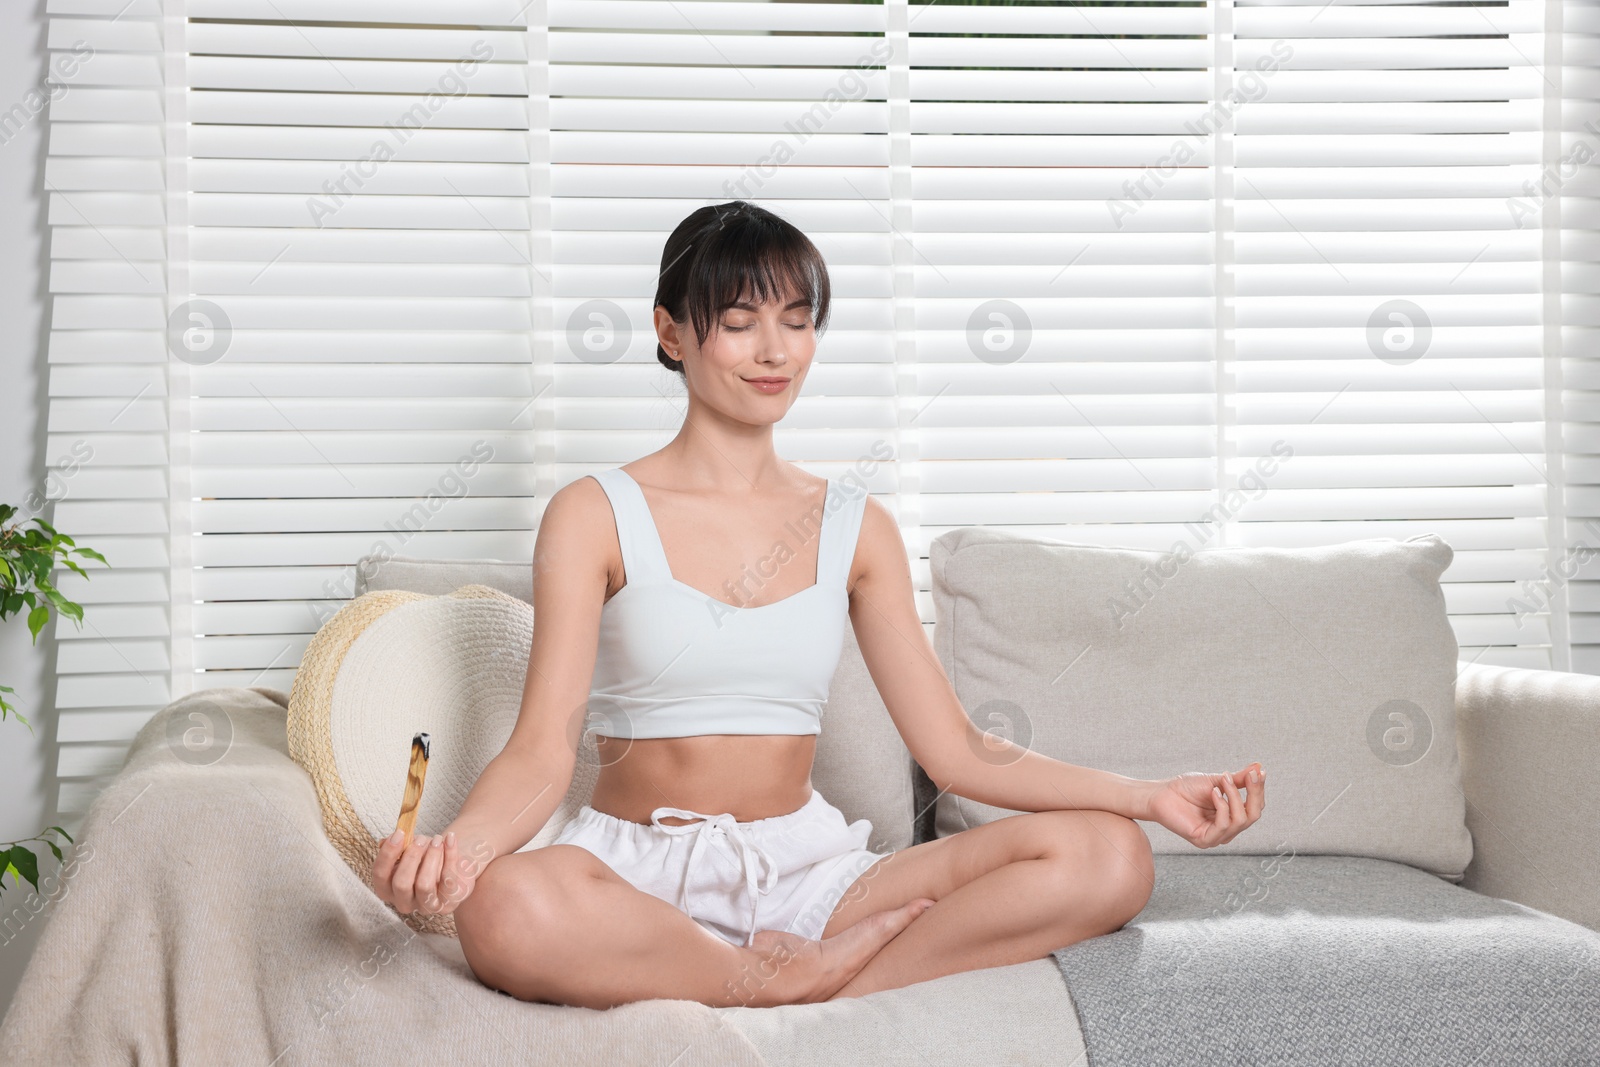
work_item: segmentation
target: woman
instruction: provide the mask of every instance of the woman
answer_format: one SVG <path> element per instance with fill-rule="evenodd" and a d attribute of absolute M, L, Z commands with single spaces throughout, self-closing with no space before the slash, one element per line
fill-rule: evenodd
<path fill-rule="evenodd" d="M 657 453 L 566 485 L 551 498 L 536 534 L 535 627 L 521 712 L 503 751 L 489 763 L 444 835 L 384 842 L 372 868 L 375 891 L 402 913 L 454 913 L 462 950 L 479 980 L 519 998 L 600 1008 L 654 996 L 696 1000 L 709 1005 L 770 1005 L 856 996 L 965 970 L 1033 960 L 1081 939 L 1117 930 L 1144 907 L 1154 881 L 1149 844 L 1136 819 L 1157 821 L 1203 849 L 1228 841 L 1259 818 L 1265 797 L 1261 767 L 1148 781 L 1063 763 L 980 733 L 968 718 L 927 640 L 915 606 L 907 553 L 893 516 L 879 501 L 811 475 L 774 454 L 773 429 L 800 393 L 829 311 L 828 273 L 813 243 L 773 213 L 738 201 L 692 212 L 666 242 L 656 297 L 657 359 L 684 378 L 689 407 L 681 432 Z M 1022 813 L 880 857 L 864 848 L 870 823 L 847 821 L 809 785 L 821 706 L 840 653 L 846 615 L 872 678 L 910 752 L 943 790 Z M 591 801 L 550 846 L 518 853 L 557 808 L 571 781 L 581 727 L 595 715 L 601 765 Z"/>

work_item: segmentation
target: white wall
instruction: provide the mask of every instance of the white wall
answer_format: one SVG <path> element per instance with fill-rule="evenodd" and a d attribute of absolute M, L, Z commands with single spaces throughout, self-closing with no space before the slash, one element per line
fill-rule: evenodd
<path fill-rule="evenodd" d="M 0 147 L 0 501 L 20 507 L 31 490 L 42 490 L 47 378 L 44 349 L 46 262 L 43 186 L 45 114 L 41 113 Z M 53 679 L 55 658 L 53 621 L 40 635 L 37 646 L 31 645 L 24 616 L 10 616 L 0 624 L 0 682 L 18 691 L 9 700 L 34 727 L 34 733 L 10 718 L 0 725 L 0 842 L 33 837 L 52 817 L 55 800 Z M 7 0 L 0 4 L 0 111 L 7 111 L 41 83 L 45 69 L 43 0 Z M 21 925 L 20 933 L 0 932 L 0 1008 L 8 1006 L 44 922 L 36 918 Z M 32 890 L 25 882 L 22 889 L 7 889 L 0 901 L 8 913 Z M 41 873 L 55 862 L 46 854 Z"/>

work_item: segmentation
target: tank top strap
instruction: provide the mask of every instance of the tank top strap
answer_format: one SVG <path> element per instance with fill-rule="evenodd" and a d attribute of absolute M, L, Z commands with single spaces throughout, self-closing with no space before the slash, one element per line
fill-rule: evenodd
<path fill-rule="evenodd" d="M 591 475 L 600 483 L 610 500 L 623 561 L 626 584 L 633 584 L 636 579 L 658 580 L 671 578 L 663 547 L 643 493 L 636 481 L 620 468 L 610 468 Z"/>
<path fill-rule="evenodd" d="M 849 570 L 854 557 L 868 494 L 864 488 L 857 486 L 847 486 L 830 477 L 828 481 L 825 522 L 819 545 L 818 584 L 843 586 L 848 580 Z"/>

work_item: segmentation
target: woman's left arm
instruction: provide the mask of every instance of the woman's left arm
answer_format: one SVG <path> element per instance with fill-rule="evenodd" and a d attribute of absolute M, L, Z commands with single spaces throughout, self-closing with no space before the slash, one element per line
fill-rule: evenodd
<path fill-rule="evenodd" d="M 869 497 L 858 543 L 855 580 L 850 590 L 850 616 L 863 659 L 897 729 L 914 758 L 940 790 L 994 806 L 1026 811 L 1089 807 L 1160 823 L 1203 849 L 1229 840 L 1258 819 L 1265 800 L 1264 770 L 1255 762 L 1236 772 L 1219 774 L 1188 773 L 1161 780 L 1140 779 L 1056 760 L 979 729 L 966 714 L 926 634 L 916 608 L 907 552 L 893 516 L 881 502 Z"/>

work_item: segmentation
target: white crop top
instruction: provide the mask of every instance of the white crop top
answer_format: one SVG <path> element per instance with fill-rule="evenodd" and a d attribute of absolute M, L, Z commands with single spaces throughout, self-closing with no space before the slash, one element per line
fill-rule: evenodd
<path fill-rule="evenodd" d="M 588 704 L 589 728 L 600 736 L 650 738 L 721 734 L 817 734 L 849 620 L 847 582 L 867 496 L 863 490 L 852 496 L 830 478 L 821 516 L 810 514 L 787 525 L 797 540 L 819 539 L 815 583 L 781 600 L 752 607 L 735 607 L 672 578 L 655 522 L 638 483 L 619 466 L 594 475 L 610 499 L 625 571 L 625 584 L 602 607 L 596 662 Z"/>

